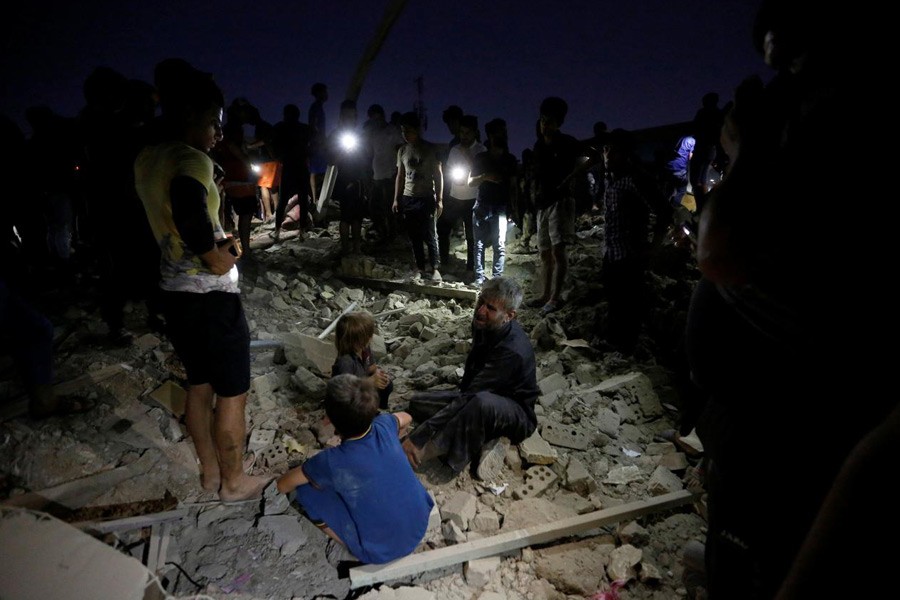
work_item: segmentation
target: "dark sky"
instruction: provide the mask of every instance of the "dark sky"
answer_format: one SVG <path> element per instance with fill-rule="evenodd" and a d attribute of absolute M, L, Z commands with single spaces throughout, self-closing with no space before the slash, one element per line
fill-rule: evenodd
<path fill-rule="evenodd" d="M 480 125 L 498 116 L 509 123 L 511 150 L 517 154 L 532 144 L 540 100 L 551 94 L 567 99 L 570 111 L 562 130 L 583 139 L 590 136 L 593 122 L 603 120 L 612 128 L 640 129 L 691 120 L 705 92 L 716 91 L 727 102 L 736 83 L 751 73 L 767 74 L 752 46 L 750 32 L 758 0 L 559 0 L 551 2 L 500 0 L 409 0 L 368 73 L 359 98 L 361 120 L 369 103 L 381 103 L 388 112 L 411 110 L 417 98 L 415 78 L 422 75 L 429 126 L 424 137 L 441 143 L 450 138 L 440 116 L 450 103 L 478 116 Z M 284 103 L 299 103 L 304 117 L 312 99 L 309 89 L 318 80 L 329 85 L 330 95 L 326 110 L 330 130 L 354 71 L 378 25 L 389 0 L 331 0 L 316 3 L 263 0 L 225 0 L 213 3 L 164 0 L 116 1 L 99 0 L 83 2 L 24 2 L 6 9 L 0 109 L 28 130 L 23 114 L 28 106 L 42 104 L 65 116 L 74 116 L 83 105 L 82 83 L 95 66 L 108 66 L 131 78 L 152 81 L 153 65 L 167 57 L 180 57 L 213 74 L 226 93 L 227 102 L 240 95 L 259 107 L 265 120 L 278 122 Z"/>

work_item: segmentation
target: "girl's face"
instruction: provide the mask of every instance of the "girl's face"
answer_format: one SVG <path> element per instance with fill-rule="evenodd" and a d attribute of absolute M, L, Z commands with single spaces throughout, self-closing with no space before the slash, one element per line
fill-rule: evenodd
<path fill-rule="evenodd" d="M 205 153 L 209 152 L 223 137 L 223 127 L 222 123 L 223 111 L 221 107 L 211 107 L 205 111 L 192 113 L 188 120 L 185 142 L 191 146 Z"/>

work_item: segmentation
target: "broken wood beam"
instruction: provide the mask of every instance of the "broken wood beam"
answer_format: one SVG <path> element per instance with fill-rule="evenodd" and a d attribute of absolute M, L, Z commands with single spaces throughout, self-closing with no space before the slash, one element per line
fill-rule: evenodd
<path fill-rule="evenodd" d="M 402 578 L 480 558 L 502 554 L 511 550 L 549 542 L 602 526 L 677 507 L 692 502 L 696 496 L 689 491 L 681 490 L 646 500 L 637 501 L 560 520 L 556 522 L 523 528 L 485 538 L 446 547 L 413 554 L 384 564 L 363 565 L 349 569 L 350 587 L 354 589 L 378 583 Z"/>
<path fill-rule="evenodd" d="M 98 533 L 107 533 L 115 531 L 125 531 L 141 529 L 163 523 L 180 520 L 189 514 L 190 510 L 186 507 L 183 507 L 159 513 L 136 516 L 119 519 L 104 521 L 88 521 L 80 523 L 73 523 L 72 525 L 80 529 Z"/>
<path fill-rule="evenodd" d="M 167 490 L 163 497 L 159 498 L 107 505 L 85 507 L 72 510 L 63 515 L 53 515 L 61 520 L 71 523 L 83 523 L 102 522 L 161 513 L 177 509 L 179 500 Z"/>
<path fill-rule="evenodd" d="M 432 284 L 418 284 L 406 282 L 345 276 L 340 276 L 341 280 L 351 285 L 386 291 L 403 291 L 416 294 L 428 295 L 473 302 L 477 300 L 478 294 L 476 290 L 460 288 L 444 287 Z"/>

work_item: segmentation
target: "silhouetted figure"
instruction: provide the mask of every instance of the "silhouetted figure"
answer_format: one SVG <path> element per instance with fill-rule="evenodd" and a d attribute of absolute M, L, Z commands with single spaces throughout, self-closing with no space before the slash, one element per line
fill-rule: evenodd
<path fill-rule="evenodd" d="M 477 118 L 472 115 L 464 115 L 459 119 L 457 131 L 459 142 L 450 148 L 448 158 L 443 170 L 445 179 L 449 186 L 444 203 L 444 209 L 437 223 L 438 238 L 441 256 L 441 262 L 447 269 L 452 266 L 450 258 L 451 232 L 462 222 L 466 246 L 466 272 L 472 272 L 474 268 L 474 236 L 472 214 L 477 192 L 476 188 L 469 186 L 468 180 L 474 158 L 478 154 L 486 150 L 485 146 L 476 140 L 476 134 L 478 127 Z"/>
<path fill-rule="evenodd" d="M 357 123 L 358 116 L 355 100 L 346 100 L 341 103 L 338 125 L 328 138 L 329 162 L 337 167 L 337 175 L 332 197 L 339 202 L 340 210 L 339 232 L 343 254 L 361 254 L 362 222 L 365 216 L 366 205 L 364 184 L 367 177 L 369 159 L 362 138 L 362 133 Z"/>
<path fill-rule="evenodd" d="M 372 180 L 370 204 L 372 222 L 380 240 L 391 241 L 397 236 L 397 219 L 391 209 L 397 168 L 396 162 L 397 150 L 404 142 L 399 125 L 386 122 L 384 109 L 380 105 L 374 104 L 368 110 L 367 140 L 370 146 L 370 153 L 372 160 Z"/>
<path fill-rule="evenodd" d="M 296 195 L 299 206 L 299 227 L 301 232 L 310 226 L 312 215 L 312 202 L 315 196 L 310 171 L 310 146 L 313 135 L 311 127 L 307 124 L 300 121 L 301 110 L 296 104 L 287 104 L 283 109 L 283 119 L 273 126 L 272 145 L 275 156 L 281 163 L 281 183 L 278 195 L 278 202 L 275 215 L 275 227 L 273 236 L 278 239 L 290 201 Z"/>
<path fill-rule="evenodd" d="M 708 524 L 705 559 L 710 600 L 772 599 L 793 564 L 828 491 L 850 451 L 896 406 L 896 397 L 882 392 L 881 382 L 857 374 L 887 372 L 893 359 L 872 350 L 871 338 L 896 317 L 885 274 L 891 270 L 893 238 L 884 220 L 848 201 L 845 189 L 835 183 L 835 125 L 864 117 L 875 89 L 862 69 L 844 69 L 845 64 L 865 64 L 872 56 L 854 37 L 864 33 L 847 22 L 847 7 L 802 0 L 763 0 L 754 27 L 754 44 L 776 75 L 765 85 L 755 76 L 738 85 L 725 127 L 731 161 L 726 177 L 711 192 L 701 209 L 697 256 L 702 276 L 695 289 L 688 315 L 687 339 L 692 377 L 709 398 L 696 428 L 707 456 Z M 841 146 L 860 150 L 841 154 L 840 171 L 863 174 L 869 167 L 870 133 L 862 126 L 842 128 Z M 760 468 L 764 465 L 766 489 L 777 490 L 778 502 L 759 502 Z M 850 404 L 823 405 L 825 398 L 847 398 Z M 860 596 L 855 582 L 847 582 L 842 591 Z M 839 242 L 834 239 L 836 213 L 841 213 Z"/>

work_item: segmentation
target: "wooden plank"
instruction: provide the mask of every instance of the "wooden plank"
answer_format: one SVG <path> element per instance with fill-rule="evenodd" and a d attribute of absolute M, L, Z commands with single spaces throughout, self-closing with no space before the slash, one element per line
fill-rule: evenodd
<path fill-rule="evenodd" d="M 143 528 L 166 522 L 179 520 L 188 515 L 190 510 L 186 507 L 182 507 L 173 510 L 160 513 L 137 516 L 108 521 L 75 523 L 72 525 L 83 530 L 88 530 L 99 533 L 106 533 L 114 531 L 125 531 Z"/>
<path fill-rule="evenodd" d="M 161 513 L 178 508 L 179 500 L 167 490 L 163 497 L 145 500 L 106 505 L 85 507 L 70 511 L 65 514 L 54 514 L 52 510 L 45 510 L 65 522 L 74 523 L 102 522 L 144 515 Z"/>
<path fill-rule="evenodd" d="M 135 461 L 126 465 L 97 473 L 34 492 L 30 492 L 7 499 L 2 504 L 27 508 L 47 512 L 46 507 L 55 503 L 74 510 L 85 506 L 123 481 L 145 474 L 153 468 L 161 457 L 160 453 L 147 451 Z"/>
<path fill-rule="evenodd" d="M 125 370 L 127 366 L 119 364 L 104 367 L 96 371 L 82 375 L 74 379 L 59 383 L 54 385 L 54 391 L 57 396 L 63 396 L 71 394 L 89 385 L 101 382 Z M 29 400 L 27 398 L 6 405 L 0 412 L 0 422 L 4 422 L 25 415 L 28 411 Z"/>
<path fill-rule="evenodd" d="M 651 498 L 568 518 L 552 523 L 538 525 L 464 543 L 410 555 L 385 564 L 354 567 L 349 570 L 350 585 L 352 589 L 410 576 L 476 559 L 500 554 L 520 548 L 549 542 L 602 526 L 687 504 L 695 499 L 695 495 L 683 490 Z"/>
<path fill-rule="evenodd" d="M 170 535 L 171 523 L 168 521 L 151 525 L 150 537 L 148 545 L 148 550 L 146 566 L 152 573 L 156 574 L 165 563 L 165 557 L 167 550 Z"/>
<path fill-rule="evenodd" d="M 403 291 L 416 294 L 429 295 L 473 302 L 477 300 L 478 294 L 476 290 L 461 288 L 443 287 L 439 285 L 420 284 L 378 279 L 373 279 L 345 276 L 338 277 L 346 283 L 356 286 L 385 291 Z"/>

